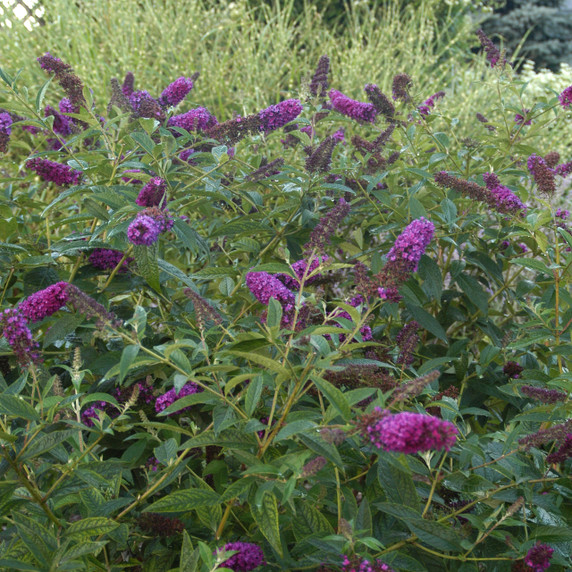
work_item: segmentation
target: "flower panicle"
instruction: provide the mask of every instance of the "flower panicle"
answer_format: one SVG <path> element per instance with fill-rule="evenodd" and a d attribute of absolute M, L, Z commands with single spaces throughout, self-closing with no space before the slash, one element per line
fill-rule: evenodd
<path fill-rule="evenodd" d="M 411 101 L 411 97 L 409 93 L 409 89 L 413 83 L 411 78 L 408 74 L 404 73 L 399 73 L 393 77 L 392 84 L 392 96 L 395 101 L 401 101 L 406 103 Z"/>
<path fill-rule="evenodd" d="M 393 402 L 405 401 L 406 400 L 415 397 L 421 393 L 426 386 L 438 379 L 440 375 L 439 371 L 436 370 L 422 376 L 409 381 L 396 388 L 392 395 Z"/>
<path fill-rule="evenodd" d="M 331 242 L 331 238 L 334 233 L 339 227 L 344 218 L 350 213 L 350 205 L 341 197 L 337 204 L 327 213 L 323 216 L 311 232 L 309 241 L 304 246 L 304 253 L 308 256 L 313 250 L 320 254 L 324 254 L 326 245 Z"/>
<path fill-rule="evenodd" d="M 194 306 L 196 319 L 200 329 L 204 329 L 208 320 L 212 320 L 216 324 L 220 325 L 222 322 L 222 317 L 205 299 L 196 292 L 190 288 L 185 288 L 183 291 L 184 295 L 192 301 Z"/>
<path fill-rule="evenodd" d="M 158 99 L 158 103 L 162 106 L 166 107 L 170 106 L 174 107 L 183 101 L 194 87 L 193 80 L 190 78 L 180 77 L 166 87 Z"/>
<path fill-rule="evenodd" d="M 366 84 L 364 89 L 368 98 L 378 113 L 384 117 L 389 123 L 393 123 L 395 120 L 395 107 L 389 98 L 381 91 L 377 85 L 373 84 Z"/>
<path fill-rule="evenodd" d="M 377 406 L 374 411 L 378 416 L 372 420 L 361 424 L 361 432 L 364 439 L 369 441 L 377 448 L 406 454 L 410 454 L 432 450 L 450 450 L 455 443 L 458 431 L 453 423 L 427 415 L 409 412 L 404 412 L 392 415 L 387 410 L 383 411 Z"/>
<path fill-rule="evenodd" d="M 266 164 L 261 166 L 257 169 L 245 176 L 245 180 L 252 182 L 258 182 L 265 179 L 280 173 L 280 168 L 284 163 L 284 158 L 280 157 Z"/>
<path fill-rule="evenodd" d="M 84 85 L 81 80 L 74 72 L 71 66 L 62 61 L 61 59 L 53 56 L 48 52 L 36 59 L 43 70 L 53 74 L 60 85 L 68 97 L 72 105 L 72 111 L 77 114 L 82 107 L 88 107 L 83 94 Z"/>
<path fill-rule="evenodd" d="M 305 169 L 310 173 L 326 173 L 330 170 L 333 151 L 339 140 L 331 134 L 325 138 L 315 149 L 311 151 L 305 162 Z"/>
<path fill-rule="evenodd" d="M 568 395 L 567 393 L 559 391 L 555 389 L 549 389 L 526 385 L 520 388 L 521 393 L 530 398 L 547 404 L 554 404 L 559 402 L 563 402 L 567 399 Z"/>
<path fill-rule="evenodd" d="M 45 181 L 52 182 L 59 186 L 78 185 L 82 175 L 81 171 L 76 170 L 68 166 L 46 159 L 37 157 L 26 161 L 26 167 L 36 173 L 39 177 Z"/>
<path fill-rule="evenodd" d="M 374 123 L 377 116 L 377 111 L 375 107 L 372 103 L 366 103 L 357 101 L 350 98 L 337 90 L 331 89 L 328 94 L 333 108 L 340 113 L 357 121 L 363 123 Z"/>
<path fill-rule="evenodd" d="M 309 89 L 312 96 L 316 97 L 325 95 L 329 86 L 328 81 L 328 77 L 330 69 L 330 58 L 326 55 L 322 55 L 319 60 L 315 72 L 310 81 Z"/>

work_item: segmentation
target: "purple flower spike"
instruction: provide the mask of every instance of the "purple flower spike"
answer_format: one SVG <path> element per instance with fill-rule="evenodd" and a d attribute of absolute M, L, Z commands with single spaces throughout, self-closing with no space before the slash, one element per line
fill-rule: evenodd
<path fill-rule="evenodd" d="M 295 304 L 295 296 L 279 279 L 265 272 L 249 272 L 246 276 L 246 285 L 257 300 L 266 306 L 271 298 L 278 300 L 282 304 Z"/>
<path fill-rule="evenodd" d="M 82 173 L 66 165 L 65 165 L 45 159 L 35 158 L 26 162 L 26 167 L 31 170 L 37 173 L 43 180 L 53 182 L 59 186 L 74 185 L 79 183 Z"/>
<path fill-rule="evenodd" d="M 128 240 L 135 245 L 140 245 L 149 246 L 155 243 L 158 239 L 160 232 L 160 228 L 156 221 L 152 217 L 145 215 L 138 215 L 129 226 L 127 232 Z"/>
<path fill-rule="evenodd" d="M 391 415 L 387 409 L 383 411 L 377 406 L 373 415 L 367 416 L 369 421 L 362 426 L 362 435 L 379 449 L 407 454 L 443 449 L 448 450 L 455 444 L 458 431 L 453 423 L 429 415 L 407 412 Z"/>
<path fill-rule="evenodd" d="M 550 168 L 542 157 L 535 154 L 532 154 L 527 161 L 527 166 L 529 171 L 532 175 L 540 191 L 551 196 L 556 191 L 555 174 L 554 170 Z"/>
<path fill-rule="evenodd" d="M 231 542 L 224 545 L 224 551 L 236 551 L 238 552 L 226 560 L 219 566 L 231 569 L 236 572 L 248 572 L 260 566 L 265 564 L 264 554 L 260 547 L 253 543 L 235 542 Z M 221 552 L 220 548 L 217 552 Z"/>
<path fill-rule="evenodd" d="M 266 133 L 279 129 L 299 116 L 303 109 L 303 108 L 299 100 L 295 99 L 289 99 L 260 111 L 258 115 L 260 122 L 259 130 Z"/>
<path fill-rule="evenodd" d="M 533 119 L 529 119 L 525 121 L 525 119 L 527 115 L 530 111 L 530 109 L 523 109 L 522 114 L 519 113 L 515 114 L 515 116 L 514 120 L 517 125 L 522 125 L 527 126 L 531 125 Z"/>
<path fill-rule="evenodd" d="M 372 123 L 376 121 L 377 111 L 374 105 L 370 103 L 361 102 L 351 99 L 339 91 L 332 89 L 328 94 L 334 109 L 340 113 L 360 122 L 368 122 Z"/>
<path fill-rule="evenodd" d="M 159 206 L 165 194 L 166 188 L 166 182 L 162 179 L 158 177 L 154 177 L 142 188 L 135 202 L 140 206 L 147 207 Z"/>
<path fill-rule="evenodd" d="M 109 249 L 96 249 L 89 255 L 89 263 L 95 268 L 102 270 L 109 270 L 114 269 L 123 257 L 123 253 L 120 251 Z M 128 264 L 133 261 L 133 257 L 128 257 L 123 263 L 119 271 L 120 272 L 126 272 Z"/>
<path fill-rule="evenodd" d="M 418 105 L 418 110 L 421 115 L 425 116 L 429 115 L 430 111 L 435 107 L 435 101 L 445 96 L 445 91 L 439 91 L 431 96 L 427 99 L 419 106 Z"/>
<path fill-rule="evenodd" d="M 155 406 L 156 413 L 159 413 L 183 397 L 201 392 L 202 390 L 198 385 L 192 382 L 187 382 L 181 389 L 179 393 L 172 389 L 156 399 Z M 183 412 L 192 409 L 190 405 L 170 414 L 171 415 L 179 414 Z"/>
<path fill-rule="evenodd" d="M 525 564 L 530 567 L 533 572 L 543 572 L 549 568 L 554 549 L 547 545 L 538 543 L 529 550 L 524 560 Z"/>
<path fill-rule="evenodd" d="M 178 127 L 190 132 L 197 131 L 204 131 L 219 124 L 215 116 L 210 113 L 205 107 L 199 107 L 182 114 L 173 116 L 169 120 L 168 125 L 172 127 Z"/>
<path fill-rule="evenodd" d="M 3 133 L 7 135 L 11 135 L 11 126 L 13 121 L 9 113 L 3 111 L 0 115 L 0 133 Z"/>
<path fill-rule="evenodd" d="M 3 111 L 0 115 L 0 153 L 4 153 L 7 151 L 11 133 L 11 126 L 13 121 L 9 113 Z"/>
<path fill-rule="evenodd" d="M 34 340 L 25 318 L 19 309 L 11 308 L 0 312 L 0 331 L 14 352 L 20 364 L 25 367 L 33 363 L 40 363 L 41 359 L 38 352 L 39 346 Z"/>
<path fill-rule="evenodd" d="M 411 222 L 398 237 L 387 255 L 388 261 L 395 262 L 401 259 L 407 261 L 407 265 L 410 269 L 410 272 L 414 272 L 418 269 L 418 264 L 427 247 L 431 241 L 435 230 L 433 223 L 422 217 Z"/>
<path fill-rule="evenodd" d="M 56 134 L 60 135 L 65 136 L 71 135 L 72 131 L 72 119 L 61 114 L 56 110 L 49 105 L 44 108 L 44 117 L 53 116 L 54 118 L 53 126 L 53 130 Z M 60 108 L 61 110 L 61 103 Z"/>
<path fill-rule="evenodd" d="M 569 107 L 572 102 L 572 86 L 569 86 L 560 93 L 559 98 L 559 102 L 561 106 L 565 109 Z"/>
<path fill-rule="evenodd" d="M 31 295 L 18 305 L 19 310 L 28 322 L 37 322 L 53 314 L 65 306 L 69 298 L 68 290 L 69 284 L 66 282 L 59 282 Z"/>
<path fill-rule="evenodd" d="M 493 173 L 485 173 L 483 176 L 486 186 L 490 191 L 497 210 L 502 213 L 519 214 L 522 216 L 526 214 L 527 208 L 522 202 L 517 195 L 512 192 L 508 187 L 501 185 L 498 176 Z"/>
<path fill-rule="evenodd" d="M 193 87 L 193 82 L 190 78 L 180 77 L 168 86 L 162 93 L 158 100 L 159 104 L 163 106 L 175 106 L 184 100 Z"/>

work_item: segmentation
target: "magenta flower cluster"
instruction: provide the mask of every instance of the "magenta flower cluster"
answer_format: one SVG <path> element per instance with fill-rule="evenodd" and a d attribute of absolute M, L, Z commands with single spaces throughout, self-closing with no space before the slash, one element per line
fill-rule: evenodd
<path fill-rule="evenodd" d="M 150 246 L 158 240 L 159 235 L 171 229 L 174 225 L 174 221 L 170 216 L 166 210 L 162 210 L 157 207 L 149 207 L 144 210 L 139 212 L 128 228 L 127 233 L 128 240 L 135 245 Z"/>
<path fill-rule="evenodd" d="M 292 264 L 292 268 L 298 279 L 283 273 L 276 274 L 275 277 L 282 282 L 285 286 L 291 290 L 299 290 L 302 281 L 306 275 L 304 285 L 310 285 L 323 277 L 321 273 L 310 276 L 320 265 L 325 263 L 330 258 L 326 255 L 315 258 L 308 265 L 308 260 L 302 259 Z"/>
<path fill-rule="evenodd" d="M 295 99 L 289 99 L 279 103 L 262 110 L 258 114 L 260 122 L 259 130 L 266 133 L 279 129 L 299 116 L 303 109 L 299 100 Z"/>
<path fill-rule="evenodd" d="M 411 273 L 416 271 L 420 260 L 433 236 L 435 228 L 432 222 L 422 217 L 411 222 L 398 237 L 387 255 L 387 262 L 382 270 L 377 276 L 383 286 L 378 289 L 378 293 L 381 298 L 390 301 L 396 302 L 401 300 L 397 290 L 399 285 L 406 281 Z"/>
<path fill-rule="evenodd" d="M 407 260 L 410 264 L 411 272 L 415 272 L 418 268 L 418 264 L 427 247 L 431 241 L 435 230 L 433 223 L 422 217 L 411 222 L 398 237 L 387 255 L 388 261 L 395 261 L 399 259 Z"/>
<path fill-rule="evenodd" d="M 0 112 L 0 133 L 7 135 L 11 135 L 11 127 L 13 122 L 11 117 L 8 112 Z"/>
<path fill-rule="evenodd" d="M 183 397 L 201 392 L 203 390 L 198 385 L 192 382 L 187 382 L 177 394 L 176 389 L 171 389 L 161 396 L 158 397 L 155 402 L 155 411 L 159 413 Z M 171 415 L 179 414 L 183 412 L 191 409 L 190 405 L 189 407 L 185 407 L 177 411 L 170 414 Z"/>
<path fill-rule="evenodd" d="M 249 272 L 246 276 L 246 285 L 257 300 L 263 304 L 267 305 L 272 297 L 277 300 L 283 305 L 295 304 L 295 296 L 292 291 L 287 288 L 277 277 L 265 272 Z"/>
<path fill-rule="evenodd" d="M 82 174 L 81 172 L 70 167 L 53 161 L 37 157 L 26 162 L 26 167 L 34 172 L 46 181 L 52 182 L 59 186 L 74 185 L 79 183 Z"/>
<path fill-rule="evenodd" d="M 547 545 L 538 543 L 530 549 L 524 559 L 525 564 L 534 572 L 543 572 L 549 568 L 554 549 Z"/>
<path fill-rule="evenodd" d="M 233 542 L 225 544 L 223 551 L 237 551 L 235 554 L 223 562 L 220 567 L 228 568 L 236 572 L 248 572 L 255 569 L 260 566 L 265 564 L 264 554 L 261 548 L 257 545 L 252 543 L 238 542 Z M 223 552 L 219 548 L 218 553 Z"/>
<path fill-rule="evenodd" d="M 339 91 L 332 89 L 328 94 L 334 109 L 340 113 L 357 121 L 374 123 L 376 119 L 377 111 L 374 105 L 370 103 L 361 102 L 351 99 Z"/>
<path fill-rule="evenodd" d="M 527 212 L 527 208 L 522 202 L 516 194 L 511 191 L 508 187 L 502 185 L 497 175 L 491 172 L 483 174 L 483 179 L 487 188 L 490 192 L 495 204 L 496 209 L 502 213 L 520 214 L 523 215 Z"/>
<path fill-rule="evenodd" d="M 95 249 L 90 255 L 88 259 L 90 264 L 95 268 L 102 270 L 112 270 L 117 266 L 123 257 L 123 252 L 111 249 Z M 128 264 L 133 261 L 133 257 L 128 257 L 123 263 L 118 272 L 126 272 Z"/>
<path fill-rule="evenodd" d="M 52 116 L 54 117 L 53 130 L 57 135 L 67 136 L 73 133 L 73 119 L 61 113 L 74 113 L 73 106 L 68 98 L 62 98 L 59 103 L 59 111 L 48 105 L 44 108 L 44 117 Z"/>
<path fill-rule="evenodd" d="M 175 106 L 184 100 L 193 88 L 193 82 L 191 78 L 180 77 L 165 88 L 158 100 L 159 104 L 163 106 Z"/>
<path fill-rule="evenodd" d="M 65 306 L 69 299 L 69 295 L 68 291 L 69 285 L 67 282 L 59 282 L 32 294 L 21 303 L 18 308 L 21 313 L 28 322 L 37 322 L 53 314 Z"/>
<path fill-rule="evenodd" d="M 363 435 L 379 449 L 407 454 L 443 449 L 448 450 L 455 444 L 458 431 L 453 423 L 432 416 L 409 412 L 404 412 L 392 415 L 386 410 L 382 411 L 379 407 L 375 407 L 377 418 L 368 423 L 363 431 Z"/>
<path fill-rule="evenodd" d="M 205 107 L 198 107 L 185 113 L 173 116 L 169 119 L 168 124 L 171 127 L 178 127 L 190 132 L 197 131 L 204 131 L 219 124 L 215 116 L 210 113 Z"/>
<path fill-rule="evenodd" d="M 154 177 L 141 189 L 135 202 L 139 205 L 145 207 L 150 207 L 159 206 L 165 194 L 166 188 L 166 181 L 158 177 Z"/>
<path fill-rule="evenodd" d="M 565 109 L 569 107 L 572 102 L 572 86 L 569 86 L 562 91 L 559 96 L 559 102 L 561 106 Z"/>
<path fill-rule="evenodd" d="M 0 330 L 3 336 L 11 347 L 18 360 L 21 365 L 26 366 L 32 363 L 39 363 L 41 360 L 38 352 L 39 346 L 33 339 L 32 333 L 29 328 L 26 320 L 19 310 L 15 308 L 10 308 L 0 312 Z"/>
<path fill-rule="evenodd" d="M 351 560 L 345 555 L 342 565 L 342 572 L 396 572 L 390 566 L 378 559 L 372 562 L 367 559 L 355 556 Z"/>
<path fill-rule="evenodd" d="M 39 363 L 41 359 L 38 352 L 39 346 L 33 339 L 32 334 L 28 326 L 29 323 L 39 321 L 51 315 L 63 307 L 69 300 L 68 288 L 69 284 L 65 282 L 60 282 L 29 296 L 15 308 L 7 309 L 0 313 L 0 331 L 13 350 L 19 362 L 26 367 L 31 363 Z"/>
<path fill-rule="evenodd" d="M 425 116 L 429 115 L 430 111 L 435 107 L 435 101 L 445 96 L 445 91 L 440 91 L 427 98 L 422 104 L 418 106 L 418 110 L 421 115 Z"/>

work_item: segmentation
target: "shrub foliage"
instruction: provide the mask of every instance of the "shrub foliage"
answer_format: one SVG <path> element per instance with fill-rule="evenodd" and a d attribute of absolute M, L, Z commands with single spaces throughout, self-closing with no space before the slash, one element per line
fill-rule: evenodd
<path fill-rule="evenodd" d="M 201 78 L 180 78 L 162 91 L 139 85 L 134 75 L 111 83 L 109 106 L 101 105 L 68 64 L 47 53 L 38 60 L 50 79 L 34 94 L 5 70 L 1 72 L 6 109 L 0 115 L 1 143 L 8 159 L 1 199 L 1 238 L 0 517 L 2 522 L 0 567 L 10 570 L 462 570 L 564 570 L 570 563 L 572 509 L 570 391 L 572 237 L 558 189 L 572 162 L 534 144 L 545 129 L 567 122 L 572 89 L 538 101 L 528 110 L 519 105 L 519 85 L 493 44 L 483 40 L 499 99 L 488 119 L 480 108 L 475 139 L 458 139 L 458 119 L 447 114 L 447 92 L 421 94 L 405 72 L 395 76 L 391 95 L 368 83 L 363 93 L 344 94 L 331 80 L 327 56 L 298 96 L 220 123 L 206 107 L 186 105 L 185 98 Z"/>

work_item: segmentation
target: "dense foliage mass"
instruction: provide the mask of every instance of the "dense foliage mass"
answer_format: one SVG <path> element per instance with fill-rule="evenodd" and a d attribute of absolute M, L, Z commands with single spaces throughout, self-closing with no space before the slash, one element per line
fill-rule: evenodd
<path fill-rule="evenodd" d="M 572 509 L 570 392 L 572 235 L 560 188 L 572 169 L 572 158 L 535 144 L 545 130 L 569 124 L 572 86 L 523 108 L 518 83 L 499 49 L 481 33 L 497 108 L 472 110 L 472 120 L 479 128 L 474 138 L 458 138 L 459 118 L 447 114 L 448 90 L 420 94 L 414 79 L 402 71 L 393 77 L 391 94 L 368 82 L 362 94 L 345 92 L 332 78 L 330 58 L 323 56 L 297 96 L 223 121 L 208 106 L 186 105 L 201 77 L 181 77 L 158 89 L 140 83 L 133 73 L 111 81 L 109 106 L 101 106 L 70 65 L 49 52 L 37 58 L 49 80 L 35 95 L 2 70 L 4 109 L 0 114 L 0 145 L 20 166 L 2 185 L 0 239 L 1 293 L 0 462 L 0 567 L 9 570 L 321 570 L 449 570 L 453 571 L 564 570 L 570 566 Z"/>

